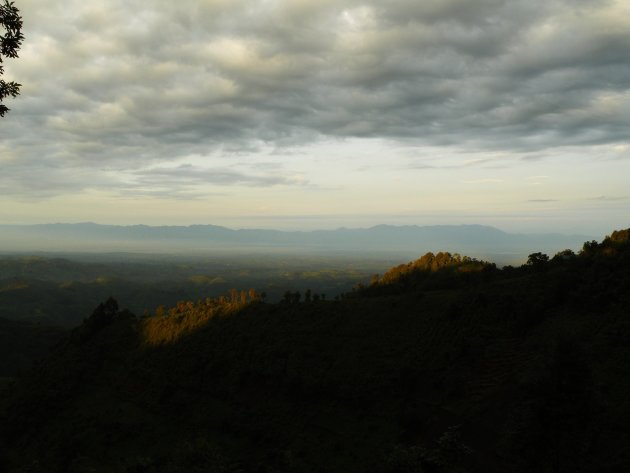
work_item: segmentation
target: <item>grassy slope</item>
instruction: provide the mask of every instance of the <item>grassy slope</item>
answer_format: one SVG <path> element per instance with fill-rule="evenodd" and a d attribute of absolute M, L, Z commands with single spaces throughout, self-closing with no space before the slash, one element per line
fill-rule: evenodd
<path fill-rule="evenodd" d="M 465 280 L 427 276 L 442 282 L 427 289 L 425 276 L 399 287 L 390 281 L 391 291 L 364 291 L 341 301 L 292 304 L 252 303 L 211 318 L 206 324 L 169 344 L 153 346 L 143 337 L 149 321 L 120 314 L 100 329 L 85 324 L 36 372 L 5 395 L 0 421 L 6 449 L 0 455 L 7 467 L 39 461 L 41 471 L 236 471 L 237 467 L 247 471 L 361 472 L 382 471 L 628 471 L 630 458 L 624 448 L 630 441 L 627 427 L 630 417 L 630 265 L 627 244 L 620 243 L 610 252 L 604 245 L 577 259 L 509 271 L 490 271 Z M 459 439 L 443 435 L 452 426 L 459 426 Z"/>

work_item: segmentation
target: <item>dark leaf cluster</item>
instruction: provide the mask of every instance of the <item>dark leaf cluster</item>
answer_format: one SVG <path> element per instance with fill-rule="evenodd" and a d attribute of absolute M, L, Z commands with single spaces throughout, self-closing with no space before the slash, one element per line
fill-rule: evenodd
<path fill-rule="evenodd" d="M 14 3 L 4 0 L 4 4 L 0 4 L 0 25 L 5 30 L 4 34 L 0 34 L 0 77 L 4 73 L 3 58 L 14 58 L 18 57 L 18 51 L 24 38 L 22 31 L 23 22 L 18 10 L 14 5 Z M 21 85 L 13 81 L 8 82 L 0 79 L 0 101 L 1 102 L 7 97 L 16 97 L 19 93 Z M 0 113 L 0 117 L 4 116 L 9 109 L 4 105 L 0 103 Z"/>

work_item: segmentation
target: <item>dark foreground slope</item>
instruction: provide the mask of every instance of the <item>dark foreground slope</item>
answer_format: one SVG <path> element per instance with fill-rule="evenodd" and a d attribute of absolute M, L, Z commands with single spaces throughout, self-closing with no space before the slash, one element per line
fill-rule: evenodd
<path fill-rule="evenodd" d="M 253 294 L 180 305 L 164 315 L 140 319 L 118 308 L 113 300 L 104 304 L 56 350 L 52 357 L 19 383 L 6 390 L 0 402 L 0 470 L 44 472 L 495 472 L 630 472 L 630 306 L 630 252 L 627 231 L 615 233 L 601 244 L 587 243 L 579 257 L 567 252 L 549 260 L 535 253 L 525 267 L 499 270 L 488 264 L 444 254 L 427 255 L 416 262 L 399 267 L 339 300 L 264 304 Z"/>
<path fill-rule="evenodd" d="M 28 372 L 35 362 L 44 358 L 48 355 L 50 349 L 61 340 L 66 332 L 62 329 L 57 327 L 42 326 L 37 324 L 13 321 L 0 318 L 0 390 L 13 379 Z"/>

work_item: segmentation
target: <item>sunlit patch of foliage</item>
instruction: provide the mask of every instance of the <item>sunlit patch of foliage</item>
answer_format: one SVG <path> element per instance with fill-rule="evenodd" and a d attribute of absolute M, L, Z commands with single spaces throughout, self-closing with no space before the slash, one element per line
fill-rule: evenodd
<path fill-rule="evenodd" d="M 153 315 L 142 319 L 142 325 L 143 341 L 149 345 L 157 345 L 173 343 L 185 335 L 199 329 L 208 323 L 212 318 L 228 315 L 243 309 L 247 305 L 260 302 L 262 297 L 252 288 L 247 292 L 233 289 L 229 297 L 209 298 L 195 302 L 189 301 L 181 301 L 174 307 L 167 310 L 162 306 L 158 307 Z"/>
<path fill-rule="evenodd" d="M 360 285 L 354 289 L 362 295 L 380 295 L 404 292 L 411 289 L 442 289 L 451 288 L 478 276 L 478 274 L 487 274 L 497 269 L 495 264 L 464 256 L 447 252 L 440 252 L 436 254 L 429 252 L 417 260 L 397 266 L 384 273 L 382 277 L 374 276 L 367 287 Z"/>

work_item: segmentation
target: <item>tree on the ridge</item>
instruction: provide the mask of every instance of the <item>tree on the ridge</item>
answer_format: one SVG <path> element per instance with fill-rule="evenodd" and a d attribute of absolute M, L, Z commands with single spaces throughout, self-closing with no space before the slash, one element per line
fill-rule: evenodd
<path fill-rule="evenodd" d="M 539 252 L 531 254 L 528 257 L 527 264 L 528 266 L 537 267 L 541 267 L 545 265 L 549 260 L 548 254 L 547 256 L 546 254 Z"/>
<path fill-rule="evenodd" d="M 13 2 L 5 0 L 0 5 L 0 25 L 5 30 L 3 35 L 0 32 L 0 78 L 4 72 L 3 58 L 14 58 L 19 57 L 17 53 L 24 37 L 21 32 L 22 24 L 22 19 L 19 14 L 19 10 L 14 6 Z M 19 89 L 21 85 L 13 81 L 9 82 L 0 79 L 0 102 L 1 102 L 7 97 L 16 97 L 19 93 Z M 9 110 L 6 106 L 0 103 L 0 118 Z"/>
<path fill-rule="evenodd" d="M 556 262 L 560 262 L 573 259 L 576 257 L 575 253 L 570 249 L 566 249 L 556 253 L 552 259 L 552 261 Z"/>

